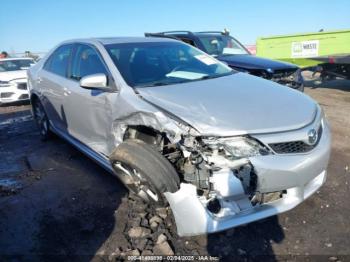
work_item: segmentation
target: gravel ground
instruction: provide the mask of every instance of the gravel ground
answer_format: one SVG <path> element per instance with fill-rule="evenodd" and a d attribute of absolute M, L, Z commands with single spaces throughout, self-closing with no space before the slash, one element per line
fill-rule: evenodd
<path fill-rule="evenodd" d="M 320 84 L 317 79 L 310 79 L 307 83 L 306 93 L 318 101 L 324 109 L 330 122 L 333 134 L 333 143 L 327 183 L 317 193 L 296 208 L 286 213 L 225 232 L 204 236 L 185 238 L 177 237 L 171 212 L 166 209 L 153 210 L 133 197 L 128 195 L 126 190 L 119 181 L 67 143 L 57 138 L 47 142 L 40 141 L 38 132 L 32 120 L 29 105 L 4 106 L 0 107 L 0 196 L 0 261 L 61 261 L 69 255 L 68 261 L 118 261 L 126 255 L 174 254 L 179 255 L 205 255 L 218 256 L 223 260 L 248 258 L 273 261 L 278 260 L 345 261 L 350 260 L 350 206 L 345 198 L 350 188 L 350 81 L 338 80 Z"/>

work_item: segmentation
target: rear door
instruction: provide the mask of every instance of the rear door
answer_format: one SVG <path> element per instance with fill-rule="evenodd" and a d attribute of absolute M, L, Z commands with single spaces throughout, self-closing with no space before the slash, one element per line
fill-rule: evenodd
<path fill-rule="evenodd" d="M 67 86 L 67 96 L 64 102 L 64 106 L 69 133 L 74 137 L 97 152 L 106 152 L 107 148 L 106 141 L 108 141 L 107 137 L 112 124 L 110 119 L 111 111 L 108 97 L 111 93 L 98 90 L 94 90 L 82 88 L 79 83 L 80 79 L 86 76 L 99 73 L 104 73 L 110 80 L 111 78 L 108 69 L 98 51 L 93 45 L 85 44 L 76 44 L 74 50 L 73 58 L 72 58 L 69 84 Z"/>
<path fill-rule="evenodd" d="M 63 45 L 57 48 L 48 59 L 45 63 L 43 69 L 39 71 L 37 79 L 36 79 L 38 87 L 43 96 L 42 102 L 46 112 L 48 116 L 54 127 L 62 131 L 67 131 L 67 126 L 66 115 L 63 106 L 64 101 L 65 97 L 65 91 L 69 81 L 68 78 L 68 67 L 71 56 L 73 49 L 72 43 L 67 45 Z"/>

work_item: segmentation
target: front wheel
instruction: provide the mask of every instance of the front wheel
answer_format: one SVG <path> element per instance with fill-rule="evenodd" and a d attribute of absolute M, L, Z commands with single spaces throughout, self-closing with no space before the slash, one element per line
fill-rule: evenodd
<path fill-rule="evenodd" d="M 176 192 L 179 188 L 180 181 L 177 172 L 167 159 L 151 146 L 140 140 L 127 140 L 118 146 L 109 158 L 115 173 L 132 193 L 138 196 L 145 201 L 155 206 L 165 206 L 167 202 L 163 194 L 166 192 Z"/>
<path fill-rule="evenodd" d="M 33 111 L 34 119 L 39 129 L 41 138 L 44 141 L 48 140 L 52 135 L 51 131 L 50 130 L 50 125 L 49 120 L 43 107 L 40 101 L 37 100 L 33 102 Z"/>

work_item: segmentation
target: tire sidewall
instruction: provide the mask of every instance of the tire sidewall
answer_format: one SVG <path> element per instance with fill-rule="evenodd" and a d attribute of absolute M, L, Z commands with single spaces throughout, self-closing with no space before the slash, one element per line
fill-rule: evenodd
<path fill-rule="evenodd" d="M 152 204 L 158 206 L 165 206 L 167 203 L 164 193 L 167 192 L 176 192 L 179 188 L 180 180 L 177 172 L 167 159 L 158 151 L 148 144 L 140 140 L 126 140 L 117 147 L 115 151 L 111 154 L 110 159 L 114 172 L 121 180 L 123 182 L 121 171 L 117 167 L 113 166 L 115 162 L 119 162 L 124 165 L 137 171 L 143 179 L 142 180 L 147 182 L 152 191 L 157 194 L 159 201 L 148 201 Z"/>
<path fill-rule="evenodd" d="M 37 125 L 38 126 L 41 139 L 41 140 L 45 141 L 49 139 L 50 137 L 50 125 L 49 120 L 43 106 L 42 106 L 41 102 L 37 100 L 37 101 L 34 102 L 33 106 L 34 118 Z M 40 110 L 43 115 L 44 113 L 43 119 L 41 124 L 38 122 L 36 114 L 36 110 Z M 43 126 L 46 125 L 46 128 Z"/>
<path fill-rule="evenodd" d="M 152 177 L 147 176 L 142 170 L 131 163 L 129 163 L 125 161 L 123 161 L 122 164 L 126 165 L 129 167 L 134 169 L 139 172 L 139 173 L 148 183 L 152 189 L 152 190 L 156 191 L 158 198 L 160 200 L 156 201 L 151 198 L 150 197 L 149 204 L 150 204 L 156 207 L 162 207 L 167 205 L 167 201 L 164 195 L 156 186 L 153 181 Z M 136 196 L 137 196 L 137 193 L 133 191 L 126 185 L 125 185 L 128 189 L 130 193 Z M 115 172 L 119 172 L 121 171 L 115 170 Z M 146 201 L 142 199 L 142 200 L 146 202 Z M 140 196 L 139 199 L 141 199 Z"/>

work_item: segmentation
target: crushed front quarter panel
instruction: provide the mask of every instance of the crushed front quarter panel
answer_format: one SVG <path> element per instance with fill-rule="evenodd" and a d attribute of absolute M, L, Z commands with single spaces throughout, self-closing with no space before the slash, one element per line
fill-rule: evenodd
<path fill-rule="evenodd" d="M 108 156 L 119 144 L 123 142 L 125 132 L 129 126 L 145 126 L 153 129 L 157 131 L 166 133 L 169 140 L 173 143 L 180 140 L 182 134 L 187 134 L 198 135 L 198 133 L 192 128 L 173 119 L 164 112 L 161 111 L 149 103 L 145 101 L 137 94 L 133 90 L 123 89 L 120 92 L 115 94 L 114 102 L 114 106 L 111 110 L 111 118 L 113 119 L 111 129 L 111 135 L 113 138 L 113 142 L 109 144 L 109 152 L 106 152 Z"/>

